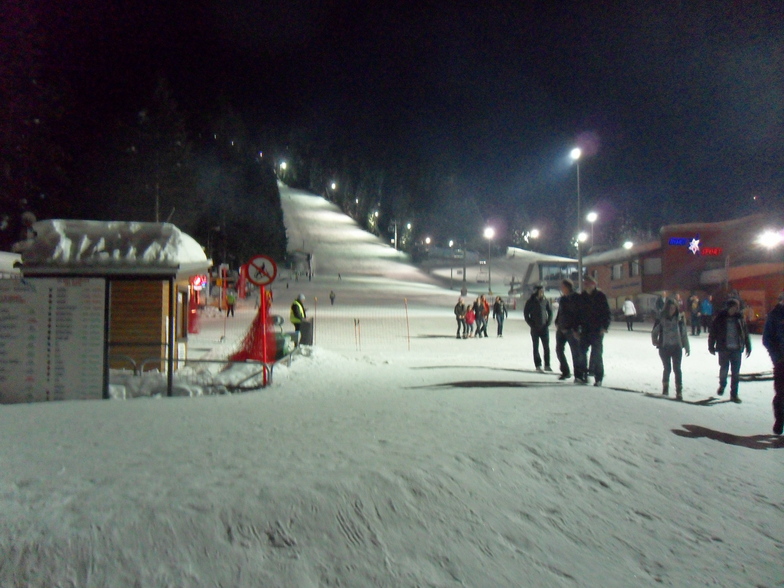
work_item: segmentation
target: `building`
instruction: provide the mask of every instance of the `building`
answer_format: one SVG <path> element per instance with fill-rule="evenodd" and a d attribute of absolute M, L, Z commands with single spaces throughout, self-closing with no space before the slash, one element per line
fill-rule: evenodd
<path fill-rule="evenodd" d="M 748 308 L 749 322 L 761 324 L 784 286 L 784 232 L 782 220 L 759 214 L 724 222 L 669 225 L 661 228 L 659 240 L 586 256 L 584 260 L 586 271 L 597 279 L 614 308 L 619 308 L 627 296 L 632 298 L 640 309 L 651 311 L 655 300 L 665 292 L 671 296 L 679 295 L 685 302 L 693 292 L 701 297 L 713 295 L 717 307 L 731 294 L 738 295 Z"/>

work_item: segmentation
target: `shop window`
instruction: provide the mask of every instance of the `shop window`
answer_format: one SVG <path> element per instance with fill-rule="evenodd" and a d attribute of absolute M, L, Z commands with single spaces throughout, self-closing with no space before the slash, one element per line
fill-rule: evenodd
<path fill-rule="evenodd" d="M 640 274 L 640 265 L 639 260 L 634 260 L 630 262 L 630 276 L 635 277 L 639 276 Z"/>
<path fill-rule="evenodd" d="M 611 280 L 618 280 L 623 278 L 623 264 L 613 264 L 611 271 Z"/>

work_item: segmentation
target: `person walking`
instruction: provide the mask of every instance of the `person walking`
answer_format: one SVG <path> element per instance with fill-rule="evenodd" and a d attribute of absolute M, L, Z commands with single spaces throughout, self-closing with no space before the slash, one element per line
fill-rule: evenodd
<path fill-rule="evenodd" d="M 691 329 L 691 336 L 699 336 L 701 332 L 700 309 L 700 300 L 696 293 L 693 293 L 688 300 L 689 313 L 689 317 Z"/>
<path fill-rule="evenodd" d="M 331 290 L 329 294 L 330 301 L 332 306 L 334 306 L 336 295 L 334 291 L 335 290 Z"/>
<path fill-rule="evenodd" d="M 674 372 L 676 400 L 682 400 L 683 385 L 681 368 L 683 352 L 690 356 L 690 348 L 684 321 L 678 310 L 677 305 L 674 300 L 668 300 L 665 304 L 662 317 L 656 320 L 651 334 L 653 344 L 658 350 L 660 358 L 663 364 L 662 389 L 662 395 L 669 396 L 669 386 L 670 374 Z"/>
<path fill-rule="evenodd" d="M 700 317 L 702 332 L 709 333 L 712 320 L 713 310 L 713 297 L 709 295 L 709 296 L 703 298 L 700 304 Z"/>
<path fill-rule="evenodd" d="M 472 338 L 474 335 L 474 327 L 476 320 L 476 313 L 474 309 L 475 304 L 467 307 L 465 321 L 466 321 L 467 333 L 467 338 Z"/>
<path fill-rule="evenodd" d="M 290 320 L 294 326 L 295 331 L 300 332 L 301 324 L 306 318 L 306 310 L 304 306 L 305 296 L 304 294 L 300 293 L 291 306 L 290 313 Z"/>
<path fill-rule="evenodd" d="M 494 303 L 493 308 L 493 317 L 497 322 L 497 337 L 503 337 L 503 332 L 504 322 L 508 315 L 508 312 L 505 304 L 499 295 L 497 296 Z"/>
<path fill-rule="evenodd" d="M 664 306 L 667 298 L 667 293 L 664 289 L 661 294 L 657 299 L 655 304 L 656 318 L 661 318 L 663 311 Z"/>
<path fill-rule="evenodd" d="M 482 333 L 485 338 L 489 337 L 488 336 L 487 331 L 487 327 L 489 322 L 490 314 L 490 307 L 485 295 L 481 295 L 480 298 L 481 305 L 482 323 Z"/>
<path fill-rule="evenodd" d="M 454 312 L 457 323 L 457 330 L 456 339 L 467 339 L 466 313 L 467 309 L 462 297 L 460 297 L 454 308 Z"/>
<path fill-rule="evenodd" d="M 483 312 L 483 307 L 480 296 L 476 298 L 472 306 L 474 312 L 475 320 L 475 331 L 474 336 L 478 338 L 482 337 L 482 330 L 484 321 Z"/>
<path fill-rule="evenodd" d="M 780 435 L 784 432 L 784 290 L 779 294 L 777 305 L 768 313 L 763 332 L 763 344 L 770 355 L 773 366 L 774 396 L 772 405 L 774 416 L 773 434 Z"/>
<path fill-rule="evenodd" d="M 227 317 L 230 316 L 234 317 L 235 306 L 236 302 L 237 295 L 233 290 L 229 290 L 226 295 L 227 311 Z"/>
<path fill-rule="evenodd" d="M 633 331 L 633 326 L 634 318 L 637 314 L 635 306 L 633 302 L 630 297 L 626 297 L 626 298 L 622 306 L 622 310 L 626 323 L 628 331 Z"/>
<path fill-rule="evenodd" d="M 740 303 L 738 299 L 731 298 L 726 301 L 724 309 L 717 315 L 713 321 L 708 340 L 709 352 L 714 356 L 718 350 L 720 367 L 719 374 L 719 386 L 717 390 L 717 395 L 722 396 L 725 390 L 728 373 L 731 369 L 730 394 L 731 402 L 740 403 L 739 393 L 739 375 L 744 349 L 748 358 L 751 352 L 751 343 L 746 323 L 740 311 Z"/>
<path fill-rule="evenodd" d="M 571 377 L 570 368 L 565 353 L 565 346 L 569 345 L 575 377 L 577 382 L 578 367 L 579 353 L 578 347 L 579 343 L 579 298 L 573 287 L 573 282 L 567 278 L 561 281 L 561 295 L 557 314 L 555 319 L 556 331 L 556 355 L 559 361 L 559 367 L 561 374 L 558 380 L 566 380 Z"/>
<path fill-rule="evenodd" d="M 537 371 L 551 371 L 549 343 L 549 327 L 552 322 L 553 316 L 552 306 L 549 301 L 544 295 L 544 288 L 538 284 L 524 306 L 524 318 L 529 327 L 532 341 L 534 363 Z M 541 340 L 544 358 L 544 370 L 542 368 L 542 358 L 539 352 L 539 344 Z M 568 378 L 568 363 L 564 373 L 563 363 L 561 367 L 562 377 L 565 373 Z"/>
<path fill-rule="evenodd" d="M 581 331 L 579 348 L 580 352 L 580 364 L 581 372 L 574 377 L 578 383 L 587 384 L 588 371 L 595 377 L 594 386 L 601 386 L 604 376 L 603 353 L 603 338 L 609 329 L 611 321 L 611 312 L 606 295 L 598 288 L 595 280 L 588 275 L 583 281 L 584 289 L 580 295 Z M 588 352 L 590 348 L 590 361 L 588 362 Z M 588 370 L 584 368 L 587 364 Z"/>

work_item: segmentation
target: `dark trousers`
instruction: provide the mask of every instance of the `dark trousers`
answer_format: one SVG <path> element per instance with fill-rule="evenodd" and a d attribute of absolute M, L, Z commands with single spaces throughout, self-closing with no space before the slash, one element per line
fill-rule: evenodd
<path fill-rule="evenodd" d="M 579 356 L 578 358 L 579 372 L 577 366 L 575 369 L 575 375 L 580 377 L 586 379 L 589 370 L 594 376 L 596 381 L 602 381 L 604 376 L 603 357 L 603 334 L 598 332 L 582 333 L 579 343 Z M 590 361 L 588 361 L 588 351 L 590 348 Z"/>
<path fill-rule="evenodd" d="M 570 368 L 565 353 L 565 348 L 568 343 L 572 360 L 572 365 L 575 366 L 575 374 L 578 374 L 577 369 L 578 343 L 574 335 L 573 331 L 569 330 L 565 333 L 558 329 L 556 332 L 556 345 L 555 349 L 556 355 L 559 361 L 559 368 L 562 376 L 570 376 Z"/>
<path fill-rule="evenodd" d="M 234 304 L 228 304 L 227 309 L 227 317 L 230 316 L 234 316 Z"/>
<path fill-rule="evenodd" d="M 628 332 L 629 331 L 633 331 L 633 329 L 634 315 L 630 315 L 625 317 Z"/>
<path fill-rule="evenodd" d="M 487 320 L 483 317 L 477 317 L 476 322 L 476 337 L 480 337 L 482 336 L 487 337 Z"/>
<path fill-rule="evenodd" d="M 682 363 L 682 348 L 678 347 L 663 347 L 659 349 L 659 355 L 662 361 L 664 367 L 662 380 L 663 384 L 669 384 L 670 376 L 673 371 L 675 375 L 675 383 L 676 391 L 682 391 L 682 371 L 681 367 Z"/>
<path fill-rule="evenodd" d="M 701 317 L 695 313 L 691 313 L 690 317 L 691 321 L 691 334 L 692 336 L 701 334 Z"/>
<path fill-rule="evenodd" d="M 503 335 L 503 330 L 505 317 L 502 315 L 500 315 L 496 317 L 497 323 L 497 333 L 498 337 Z"/>
<path fill-rule="evenodd" d="M 543 349 L 544 361 L 544 367 L 550 367 L 549 333 L 549 328 L 546 326 L 539 329 L 531 328 L 531 335 L 535 367 L 538 368 L 542 366 L 542 359 L 539 350 L 539 342 L 541 341 Z M 569 374 L 568 365 L 565 373 L 562 368 L 562 373 Z"/>
<path fill-rule="evenodd" d="M 726 387 L 728 372 L 731 371 L 730 386 L 730 394 L 732 398 L 738 396 L 739 380 L 739 375 L 742 358 L 742 350 L 732 350 L 730 351 L 718 351 L 720 368 L 719 373 L 719 386 L 722 390 Z"/>
<path fill-rule="evenodd" d="M 784 422 L 784 359 L 774 364 L 773 372 L 774 376 L 774 392 L 773 407 L 774 417 L 777 423 L 781 423 Z"/>
<path fill-rule="evenodd" d="M 709 333 L 709 331 L 711 324 L 712 316 L 710 315 L 701 315 L 701 322 L 702 330 L 707 333 Z"/>
<path fill-rule="evenodd" d="M 466 337 L 468 332 L 466 323 L 465 318 L 457 318 L 457 337 Z"/>

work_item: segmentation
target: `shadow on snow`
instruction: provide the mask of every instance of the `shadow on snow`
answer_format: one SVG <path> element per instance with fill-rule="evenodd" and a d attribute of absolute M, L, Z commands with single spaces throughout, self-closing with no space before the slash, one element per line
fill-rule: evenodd
<path fill-rule="evenodd" d="M 672 432 L 677 436 L 696 439 L 701 438 L 706 438 L 730 445 L 738 446 L 758 450 L 777 449 L 784 448 L 784 437 L 772 435 L 763 435 L 741 436 L 714 430 L 697 425 L 687 424 L 683 424 L 681 429 L 673 429 Z"/>

